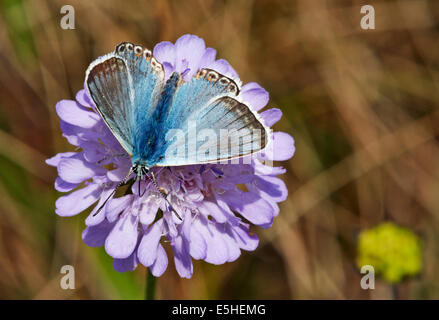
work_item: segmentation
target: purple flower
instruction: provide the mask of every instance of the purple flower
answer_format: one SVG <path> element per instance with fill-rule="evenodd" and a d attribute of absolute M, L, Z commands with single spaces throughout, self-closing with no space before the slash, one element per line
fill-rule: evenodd
<path fill-rule="evenodd" d="M 132 191 L 110 199 L 102 209 L 98 210 L 120 181 L 125 177 L 131 166 L 129 157 L 113 157 L 125 152 L 95 110 L 86 90 L 80 90 L 76 96 L 76 101 L 62 100 L 56 106 L 63 136 L 80 151 L 60 153 L 45 162 L 57 168 L 58 176 L 55 182 L 55 189 L 69 194 L 61 196 L 56 202 L 56 213 L 61 216 L 73 216 L 94 205 L 94 209 L 85 220 L 86 227 L 81 236 L 85 243 L 93 247 L 104 246 L 107 253 L 114 258 L 114 268 L 121 272 L 133 270 L 140 263 L 149 268 L 154 276 L 161 276 L 168 266 L 168 258 L 164 246 L 172 246 L 176 269 L 181 277 L 190 278 L 193 273 L 192 259 L 201 260 L 218 265 L 236 260 L 243 250 L 251 251 L 257 249 L 258 237 L 250 231 L 250 224 L 266 228 L 271 226 L 274 218 L 279 212 L 278 202 L 284 201 L 287 196 L 287 189 L 283 181 L 275 176 L 285 173 L 285 168 L 263 165 L 263 160 L 283 161 L 292 157 L 294 153 L 294 139 L 284 132 L 273 132 L 270 150 L 265 149 L 252 159 L 251 164 L 220 164 L 196 165 L 166 168 L 153 168 L 158 183 L 169 195 L 170 201 L 182 217 L 182 222 L 170 210 L 163 198 L 149 181 L 143 181 L 139 187 L 136 182 L 130 186 Z M 235 70 L 223 59 L 216 60 L 216 50 L 206 47 L 203 39 L 192 35 L 184 35 L 174 43 L 162 42 L 155 46 L 154 55 L 164 66 L 167 78 L 173 71 L 184 73 L 184 79 L 188 80 L 201 68 L 211 68 L 241 83 Z M 268 93 L 256 83 L 249 83 L 241 87 L 240 98 L 256 111 L 262 109 L 269 100 Z M 280 109 L 273 108 L 259 113 L 266 125 L 270 127 L 282 117 Z M 243 191 L 238 185 L 245 185 L 247 190 Z M 139 197 L 138 187 L 142 190 Z"/>

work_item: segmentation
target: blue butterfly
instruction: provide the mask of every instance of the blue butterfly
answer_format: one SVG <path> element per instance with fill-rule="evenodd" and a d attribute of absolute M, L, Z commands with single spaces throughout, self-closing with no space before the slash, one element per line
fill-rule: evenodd
<path fill-rule="evenodd" d="M 127 178 L 134 172 L 139 180 L 151 173 L 150 169 L 155 166 L 175 166 L 219 162 L 225 160 L 243 157 L 263 149 L 266 145 L 269 130 L 263 123 L 258 115 L 238 99 L 240 90 L 235 81 L 210 69 L 200 69 L 190 81 L 186 82 L 178 72 L 173 72 L 165 83 L 164 67 L 153 56 L 151 51 L 140 46 L 125 42 L 118 45 L 114 51 L 92 62 L 86 73 L 86 82 L 88 90 L 97 110 L 115 137 L 131 158 L 132 166 Z M 216 137 L 210 140 L 207 149 L 211 152 L 206 152 L 206 141 L 193 141 L 191 134 L 192 127 L 199 132 L 206 130 L 215 133 Z M 234 131 L 244 138 L 236 140 L 231 148 L 229 140 L 223 144 L 222 130 Z M 169 132 L 181 132 L 184 137 L 183 142 L 167 138 Z M 168 152 L 177 149 L 182 152 Z"/>

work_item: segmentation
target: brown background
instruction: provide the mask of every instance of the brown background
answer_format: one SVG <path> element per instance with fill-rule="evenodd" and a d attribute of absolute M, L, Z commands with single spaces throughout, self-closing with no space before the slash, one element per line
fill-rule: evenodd
<path fill-rule="evenodd" d="M 67 1 L 75 7 L 76 30 L 62 30 L 60 9 L 65 1 L 30 1 L 8 0 L 0 3 L 0 298 L 138 299 L 143 297 L 145 269 L 140 266 L 134 273 L 120 274 L 112 269 L 111 260 L 102 249 L 88 248 L 81 240 L 80 233 L 84 227 L 84 214 L 71 218 L 58 218 L 54 212 L 54 201 L 59 194 L 52 187 L 57 172 L 43 161 L 56 153 L 74 150 L 62 137 L 54 106 L 60 99 L 73 99 L 76 92 L 82 87 L 87 66 L 96 57 L 112 50 L 121 41 L 131 41 L 152 48 L 156 43 L 165 40 L 174 41 L 186 32 L 199 35 L 237 70 L 243 82 L 257 81 L 271 93 L 270 106 L 281 108 L 285 115 L 275 128 L 290 133 L 296 140 L 296 155 L 283 165 L 289 170 L 284 177 L 290 192 L 273 227 L 267 230 L 256 230 L 262 241 L 256 252 L 244 253 L 236 262 L 217 267 L 196 261 L 193 280 L 181 280 L 171 264 L 158 282 L 158 298 L 242 298 L 293 299 L 316 298 L 352 299 L 387 298 L 439 298 L 439 255 L 438 230 L 439 208 L 439 113 L 438 109 L 439 81 L 439 2 L 418 0 L 384 1 L 265 0 L 259 1 Z M 377 225 L 386 219 L 410 228 L 424 239 L 424 267 L 420 276 L 392 286 L 378 279 L 374 292 L 360 289 L 360 275 L 355 265 L 356 237 L 359 231 Z M 66 263 L 76 267 L 76 290 L 65 291 L 59 288 L 60 267 Z M 376 13 L 376 30 L 361 30 L 360 6 L 372 3 Z"/>

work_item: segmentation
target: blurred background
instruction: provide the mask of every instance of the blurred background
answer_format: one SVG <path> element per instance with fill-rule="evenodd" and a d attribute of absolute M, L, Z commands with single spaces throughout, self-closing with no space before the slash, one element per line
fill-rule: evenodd
<path fill-rule="evenodd" d="M 85 214 L 70 218 L 56 217 L 53 204 L 59 195 L 53 187 L 57 169 L 46 166 L 44 160 L 59 152 L 73 151 L 73 147 L 62 137 L 54 105 L 61 99 L 74 99 L 76 92 L 83 87 L 85 71 L 90 62 L 124 40 L 150 47 L 163 40 L 174 41 L 185 33 L 195 34 L 205 39 L 206 45 L 217 49 L 219 58 L 227 59 L 237 71 L 244 82 L 256 81 L 270 92 L 270 106 L 280 108 L 285 115 L 274 129 L 290 133 L 296 139 L 296 154 L 290 161 L 282 163 L 288 172 L 283 176 L 290 193 L 271 229 L 253 229 L 262 239 L 256 252 L 244 252 L 236 262 L 218 266 L 196 261 L 193 279 L 180 279 L 171 263 L 164 275 L 158 279 L 157 297 L 161 299 L 236 299 L 439 299 L 439 2 L 423 0 L 377 1 L 331 0 L 191 1 L 46 1 L 2 0 L 0 6 L 0 299 L 140 299 L 144 298 L 145 268 L 139 266 L 135 272 L 121 274 L 113 270 L 112 262 L 102 248 L 88 248 L 81 240 Z M 406 248 L 404 240 L 390 234 L 365 249 L 358 245 L 360 233 L 390 221 L 422 242 L 420 257 L 386 256 L 402 260 L 419 259 L 420 271 L 393 281 L 377 274 L 374 290 L 363 290 L 360 285 L 359 257 L 362 249 L 372 251 L 388 240 L 397 248 Z M 76 290 L 60 289 L 60 267 L 66 264 L 75 266 Z M 71 4 L 75 10 L 75 30 L 63 30 L 60 26 L 61 6 Z M 375 8 L 375 30 L 362 30 L 360 7 L 367 3 Z M 385 267 L 399 273 L 391 260 Z"/>

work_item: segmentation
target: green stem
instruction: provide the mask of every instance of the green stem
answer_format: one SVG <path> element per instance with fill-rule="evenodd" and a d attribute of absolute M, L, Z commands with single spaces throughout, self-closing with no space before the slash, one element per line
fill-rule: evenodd
<path fill-rule="evenodd" d="M 157 278 L 153 276 L 149 269 L 147 271 L 147 275 L 145 293 L 145 300 L 155 300 Z"/>

